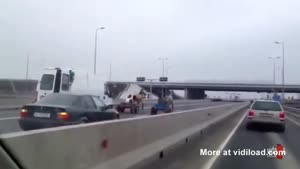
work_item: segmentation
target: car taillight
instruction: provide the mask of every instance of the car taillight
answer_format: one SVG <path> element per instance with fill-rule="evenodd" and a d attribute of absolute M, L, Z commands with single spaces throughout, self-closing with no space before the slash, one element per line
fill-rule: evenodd
<path fill-rule="evenodd" d="M 285 112 L 280 112 L 279 117 L 281 121 L 284 121 L 285 119 Z"/>
<path fill-rule="evenodd" d="M 67 112 L 62 112 L 58 113 L 58 118 L 64 121 L 65 121 L 69 120 L 70 116 Z"/>
<path fill-rule="evenodd" d="M 248 118 L 251 119 L 254 117 L 255 111 L 253 110 L 249 110 L 248 114 Z"/>
<path fill-rule="evenodd" d="M 28 117 L 28 113 L 29 114 L 27 109 L 23 108 L 22 108 L 20 112 L 20 117 L 23 118 Z"/>

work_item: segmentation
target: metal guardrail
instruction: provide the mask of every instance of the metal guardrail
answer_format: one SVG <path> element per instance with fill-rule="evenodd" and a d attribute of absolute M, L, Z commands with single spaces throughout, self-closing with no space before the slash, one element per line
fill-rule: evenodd
<path fill-rule="evenodd" d="M 8 79 L 0 79 L 0 109 L 13 109 L 18 108 L 22 105 L 24 104 L 33 102 L 35 98 L 36 92 L 36 88 L 38 81 L 36 80 L 28 80 Z"/>
<path fill-rule="evenodd" d="M 285 105 L 283 106 L 285 110 L 291 111 L 295 112 L 300 113 L 300 109 L 298 108 L 287 106 Z"/>

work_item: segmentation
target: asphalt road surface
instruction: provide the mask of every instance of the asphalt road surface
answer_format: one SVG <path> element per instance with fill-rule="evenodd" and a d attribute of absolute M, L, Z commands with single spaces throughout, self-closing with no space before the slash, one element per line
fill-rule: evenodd
<path fill-rule="evenodd" d="M 19 115 L 19 110 L 1 110 L 0 113 L 0 133 L 8 133 L 21 131 L 21 130 L 18 123 Z M 228 104 L 228 102 L 212 102 L 209 100 L 177 100 L 179 101 L 175 101 L 174 110 L 175 111 L 180 111 L 194 109 L 199 108 L 216 106 L 224 104 Z M 133 114 L 123 113 L 121 114 L 121 118 L 131 118 L 145 116 L 149 116 L 150 114 L 150 109 L 152 104 L 146 104 L 144 110 L 139 112 L 138 114 Z"/>
<path fill-rule="evenodd" d="M 300 169 L 300 113 L 292 112 L 287 112 L 286 127 L 286 131 L 282 134 L 272 127 L 268 126 L 257 127 L 250 131 L 246 129 L 246 111 L 242 111 L 228 118 L 210 130 L 203 134 L 190 139 L 189 142 L 178 147 L 174 150 L 165 154 L 163 158 L 155 160 L 138 167 L 138 168 L 149 169 L 202 169 L 200 168 L 207 169 Z M 248 149 L 258 151 L 274 147 L 278 144 L 280 144 L 284 147 L 286 154 L 281 161 L 274 157 L 260 156 L 242 156 L 234 155 L 233 151 Z M 200 149 L 205 150 L 220 150 L 221 155 L 218 156 L 200 155 Z M 224 150 L 228 152 L 227 150 L 231 150 L 231 155 L 223 155 Z"/>

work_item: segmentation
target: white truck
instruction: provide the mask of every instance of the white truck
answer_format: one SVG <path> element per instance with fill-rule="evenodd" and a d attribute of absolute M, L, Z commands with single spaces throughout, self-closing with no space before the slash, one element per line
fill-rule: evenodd
<path fill-rule="evenodd" d="M 112 104 L 112 101 L 108 96 L 104 94 L 104 85 L 105 81 L 99 77 L 85 73 L 75 73 L 72 69 L 50 68 L 45 68 L 42 73 L 41 78 L 37 86 L 37 101 L 41 99 L 51 93 L 70 93 L 68 92 L 76 93 L 89 94 L 98 96 L 102 99 L 108 104 Z"/>

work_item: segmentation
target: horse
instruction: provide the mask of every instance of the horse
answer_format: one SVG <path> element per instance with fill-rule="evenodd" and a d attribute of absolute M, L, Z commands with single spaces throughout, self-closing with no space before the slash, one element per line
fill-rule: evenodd
<path fill-rule="evenodd" d="M 165 95 L 165 100 L 170 106 L 171 104 L 171 111 L 175 110 L 174 109 L 173 97 L 171 95 L 167 95 L 166 97 Z"/>
<path fill-rule="evenodd" d="M 137 94 L 133 95 L 133 100 L 136 104 L 141 105 L 142 110 L 144 110 L 144 102 L 143 101 L 146 96 L 146 94 L 143 90 L 143 89 Z"/>

